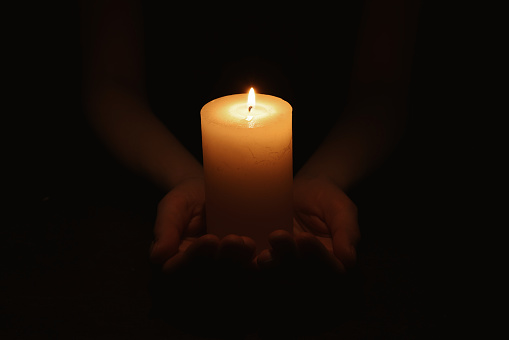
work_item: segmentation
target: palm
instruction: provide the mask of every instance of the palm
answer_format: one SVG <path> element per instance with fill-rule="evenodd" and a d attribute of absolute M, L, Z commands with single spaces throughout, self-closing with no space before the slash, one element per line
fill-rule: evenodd
<path fill-rule="evenodd" d="M 177 186 L 164 197 L 159 204 L 154 231 L 156 238 L 151 254 L 153 260 L 163 265 L 163 270 L 167 272 L 174 272 L 186 267 L 202 267 L 204 263 L 209 263 L 214 259 L 220 259 L 235 263 L 241 266 L 250 264 L 254 255 L 255 247 L 254 241 L 248 237 L 231 235 L 220 240 L 216 235 L 206 234 L 204 208 L 205 200 L 204 183 L 202 178 L 195 178 L 183 182 Z"/>
<path fill-rule="evenodd" d="M 317 178 L 305 179 L 299 178 L 295 180 L 294 189 L 294 233 L 298 239 L 298 235 L 305 233 L 310 233 L 317 239 L 330 254 L 340 261 L 340 266 L 347 267 L 351 265 L 355 262 L 355 246 L 359 238 L 359 233 L 357 221 L 357 211 L 355 206 L 351 200 L 336 185 L 326 178 Z"/>

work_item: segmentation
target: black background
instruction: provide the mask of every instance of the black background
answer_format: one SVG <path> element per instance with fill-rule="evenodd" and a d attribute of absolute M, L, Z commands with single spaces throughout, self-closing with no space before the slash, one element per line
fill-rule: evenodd
<path fill-rule="evenodd" d="M 156 205 L 162 194 L 145 179 L 127 171 L 104 149 L 84 118 L 81 102 L 81 61 L 79 11 L 77 4 L 36 4 L 5 10 L 12 15 L 6 33 L 3 123 L 3 161 L 6 204 L 2 229 L 1 316 L 1 338 L 195 338 L 190 329 L 183 329 L 150 317 L 150 268 L 148 256 Z M 483 228 L 472 228 L 484 207 L 478 191 L 488 185 L 478 176 L 489 161 L 479 140 L 486 135 L 469 88 L 478 70 L 468 52 L 476 48 L 471 21 L 461 19 L 462 9 L 426 4 L 421 11 L 409 99 L 409 123 L 404 137 L 386 163 L 348 193 L 359 208 L 362 241 L 359 247 L 359 270 L 363 278 L 363 306 L 361 315 L 323 330 L 319 325 L 309 338 L 377 338 L 428 338 L 460 331 L 469 331 L 479 324 L 467 323 L 460 312 L 478 300 L 474 292 L 465 293 L 481 264 L 471 237 L 482 239 Z M 263 29 L 252 23 L 241 28 L 244 18 L 220 24 L 214 33 L 198 22 L 216 23 L 214 15 L 195 18 L 189 8 L 173 8 L 175 15 L 145 7 L 146 33 L 159 31 L 158 37 L 147 38 L 147 63 L 150 97 L 155 113 L 171 127 L 182 123 L 186 128 L 173 131 L 200 158 L 199 110 L 207 101 L 222 95 L 243 92 L 253 83 L 263 92 L 286 98 L 294 107 L 294 154 L 296 171 L 326 132 L 332 109 L 340 112 L 345 100 L 359 7 L 346 7 L 341 15 L 316 5 L 315 10 L 301 9 L 278 22 L 281 11 L 274 12 Z M 162 48 L 166 43 L 180 45 L 184 55 L 170 57 L 171 63 L 203 66 L 173 70 Z M 240 39 L 247 33 L 259 33 L 255 47 L 236 47 L 227 52 L 229 39 Z M 342 67 L 336 65 L 337 40 L 332 40 L 329 28 L 341 29 Z M 270 58 L 260 46 L 266 32 L 280 32 L 270 40 L 285 43 L 269 45 Z M 204 35 L 190 47 L 186 32 L 196 32 L 197 26 Z M 161 27 L 179 32 L 180 40 L 168 38 Z M 215 34 L 217 45 L 206 46 L 210 34 Z M 182 24 L 185 13 L 192 18 Z M 184 61 L 186 54 L 196 59 Z M 160 19 L 169 16 L 167 23 Z"/>

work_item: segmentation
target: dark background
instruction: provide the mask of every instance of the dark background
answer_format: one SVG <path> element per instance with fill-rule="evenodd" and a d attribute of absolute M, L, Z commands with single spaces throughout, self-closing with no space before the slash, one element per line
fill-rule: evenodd
<path fill-rule="evenodd" d="M 4 50 L 6 82 L 3 130 L 3 149 L 5 209 L 1 232 L 2 256 L 0 317 L 2 338 L 193 338 L 192 332 L 150 317 L 151 301 L 148 287 L 151 275 L 148 256 L 156 205 L 162 194 L 149 181 L 129 172 L 104 149 L 84 118 L 81 102 L 81 54 L 79 38 L 79 10 L 77 4 L 41 4 L 7 10 L 12 16 Z M 477 68 L 465 69 L 468 25 L 456 19 L 458 9 L 426 4 L 421 11 L 409 99 L 409 122 L 405 135 L 388 161 L 349 193 L 358 208 L 362 234 L 358 266 L 362 281 L 363 302 L 361 314 L 322 331 L 319 326 L 309 338 L 429 338 L 460 331 L 468 332 L 478 325 L 466 322 L 459 314 L 476 300 L 475 294 L 464 295 L 479 261 L 465 237 L 483 204 L 471 204 L 469 197 L 478 197 L 468 186 L 486 158 L 478 140 L 483 133 L 479 116 L 472 116 L 474 100 L 465 91 Z M 243 92 L 253 83 L 262 91 L 287 99 L 294 107 L 294 154 L 296 171 L 318 144 L 332 118 L 326 113 L 344 107 L 360 6 L 345 6 L 342 14 L 323 7 L 297 9 L 283 19 L 279 10 L 266 17 L 263 28 L 252 23 L 242 26 L 249 17 L 226 22 L 209 15 L 194 17 L 183 24 L 180 17 L 193 12 L 185 8 L 161 11 L 145 6 L 146 33 L 159 32 L 146 40 L 150 102 L 156 114 L 169 125 L 182 124 L 187 128 L 174 131 L 196 156 L 200 157 L 199 110 L 206 102 L 221 95 Z M 253 47 L 229 46 L 228 41 L 243 38 L 247 32 L 256 36 Z M 204 35 L 192 43 L 185 38 L 198 27 Z M 165 54 L 164 45 L 179 45 L 180 55 Z M 266 46 L 261 37 L 276 31 Z M 181 38 L 169 38 L 165 32 L 178 32 Z M 213 31 L 206 25 L 220 22 Z M 346 53 L 337 56 L 338 44 Z M 466 131 L 477 125 L 474 136 Z M 342 32 L 338 39 L 332 40 L 336 31 Z M 202 65 L 187 68 L 173 65 Z"/>

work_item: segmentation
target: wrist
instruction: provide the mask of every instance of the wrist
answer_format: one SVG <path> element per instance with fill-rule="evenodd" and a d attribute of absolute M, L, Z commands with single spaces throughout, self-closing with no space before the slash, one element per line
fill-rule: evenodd
<path fill-rule="evenodd" d="M 184 173 L 180 175 L 175 175 L 170 178 L 167 178 L 166 185 L 166 189 L 171 190 L 175 187 L 182 184 L 183 183 L 195 181 L 203 181 L 204 179 L 203 170 L 201 166 L 198 167 L 200 168 L 193 169 Z"/>
<path fill-rule="evenodd" d="M 319 169 L 314 169 L 310 167 L 305 166 L 295 175 L 294 179 L 294 183 L 298 185 L 298 184 L 302 182 L 316 181 L 325 182 L 330 182 L 344 191 L 349 187 L 349 184 L 346 178 L 345 178 L 338 173 L 333 173 L 329 170 L 322 171 Z"/>

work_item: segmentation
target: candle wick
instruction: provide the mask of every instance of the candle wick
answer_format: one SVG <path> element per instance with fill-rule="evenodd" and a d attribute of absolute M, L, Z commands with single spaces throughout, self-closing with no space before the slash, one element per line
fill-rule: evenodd
<path fill-rule="evenodd" d="M 250 112 L 253 107 L 254 106 L 249 106 L 248 111 Z"/>

